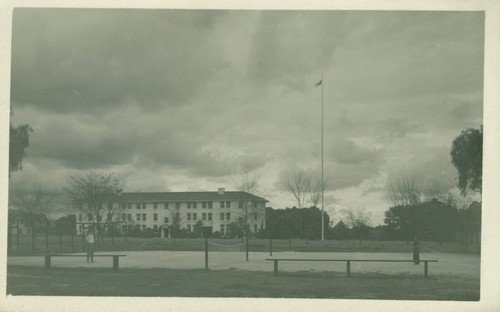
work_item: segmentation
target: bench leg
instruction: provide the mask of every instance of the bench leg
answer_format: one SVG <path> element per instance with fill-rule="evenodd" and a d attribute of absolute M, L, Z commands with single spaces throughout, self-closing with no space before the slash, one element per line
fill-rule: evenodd
<path fill-rule="evenodd" d="M 119 256 L 113 256 L 113 272 L 117 272 L 119 267 Z"/>
<path fill-rule="evenodd" d="M 424 275 L 426 279 L 428 276 L 428 263 L 426 260 L 424 263 Z"/>
<path fill-rule="evenodd" d="M 45 258 L 45 268 L 48 269 L 51 267 L 51 257 L 50 255 L 46 255 Z"/>
<path fill-rule="evenodd" d="M 351 276 L 350 263 L 352 261 L 346 261 L 347 269 L 347 276 L 349 277 Z"/>
<path fill-rule="evenodd" d="M 274 260 L 274 275 L 277 275 L 278 273 L 278 260 Z"/>

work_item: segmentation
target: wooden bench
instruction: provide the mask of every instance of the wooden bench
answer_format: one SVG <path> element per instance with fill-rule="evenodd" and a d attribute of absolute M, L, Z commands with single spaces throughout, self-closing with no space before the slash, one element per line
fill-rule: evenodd
<path fill-rule="evenodd" d="M 283 258 L 267 258 L 264 260 L 270 261 L 274 261 L 274 275 L 278 275 L 278 262 L 281 261 L 318 261 L 341 262 L 346 262 L 347 277 L 351 277 L 351 272 L 350 268 L 351 266 L 351 262 L 406 262 L 413 263 L 413 260 L 372 260 L 350 259 L 305 259 Z M 428 275 L 428 262 L 438 262 L 438 260 L 419 260 L 424 263 L 424 275 L 427 279 Z"/>
<path fill-rule="evenodd" d="M 45 255 L 45 268 L 48 269 L 51 267 L 51 258 L 54 257 L 87 257 L 87 255 L 63 254 L 47 254 L 49 255 Z M 98 254 L 94 254 L 93 257 L 112 257 L 113 271 L 113 272 L 117 272 L 119 268 L 119 257 L 124 257 L 127 255 L 114 255 Z"/>

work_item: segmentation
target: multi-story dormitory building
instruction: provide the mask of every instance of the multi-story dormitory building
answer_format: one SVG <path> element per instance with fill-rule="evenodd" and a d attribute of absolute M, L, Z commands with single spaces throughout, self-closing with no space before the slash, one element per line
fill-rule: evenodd
<path fill-rule="evenodd" d="M 247 221 L 250 231 L 254 233 L 265 228 L 265 204 L 269 201 L 265 199 L 249 193 L 240 191 L 226 191 L 222 187 L 216 192 L 147 192 L 123 193 L 119 199 L 122 226 L 128 225 L 139 226 L 141 230 L 152 229 L 160 231 L 162 237 L 169 237 L 172 218 L 178 211 L 180 218 L 180 228 L 192 232 L 196 223 L 202 220 L 204 232 L 214 232 L 227 233 L 229 224 L 235 222 L 244 215 L 244 207 L 247 207 Z M 84 229 L 84 225 L 88 220 L 81 212 L 77 217 L 77 232 L 81 233 Z"/>

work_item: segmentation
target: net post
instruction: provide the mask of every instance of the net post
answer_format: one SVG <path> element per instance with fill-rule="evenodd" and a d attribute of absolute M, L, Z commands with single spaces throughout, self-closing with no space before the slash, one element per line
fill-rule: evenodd
<path fill-rule="evenodd" d="M 205 238 L 205 270 L 208 270 L 208 238 Z"/>
<path fill-rule="evenodd" d="M 270 239 L 269 246 L 269 251 L 271 257 L 272 255 L 272 239 Z"/>

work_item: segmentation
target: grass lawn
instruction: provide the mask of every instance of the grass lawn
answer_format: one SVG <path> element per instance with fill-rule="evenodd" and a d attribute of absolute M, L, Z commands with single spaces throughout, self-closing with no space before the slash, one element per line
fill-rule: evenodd
<path fill-rule="evenodd" d="M 53 268 L 49 270 L 41 268 L 10 265 L 7 272 L 7 294 L 18 295 L 99 296 L 179 297 L 243 297 L 266 298 L 324 298 L 410 300 L 458 300 L 475 301 L 479 300 L 480 279 L 459 276 L 443 275 L 434 275 L 425 280 L 422 275 L 366 273 L 353 275 L 350 279 L 343 274 L 331 272 L 282 272 L 277 276 L 264 272 L 254 272 L 235 270 L 216 271 L 157 269 L 122 269 L 117 273 L 113 273 L 107 268 Z"/>
<path fill-rule="evenodd" d="M 360 245 L 358 240 L 328 240 L 324 241 L 316 240 L 309 241 L 296 239 L 289 240 L 281 239 L 272 239 L 273 252 L 292 250 L 296 252 L 330 252 L 334 251 L 343 252 L 412 252 L 412 245 L 402 241 L 362 241 Z M 97 247 L 97 251 L 133 251 L 150 250 L 191 251 L 204 251 L 204 239 L 169 239 L 128 237 L 126 241 L 124 237 L 111 238 L 107 236 Z M 21 255 L 42 254 L 48 251 L 55 252 L 80 252 L 84 250 L 82 236 L 76 236 L 72 239 L 68 236 L 62 237 L 61 243 L 58 236 L 49 235 L 48 248 L 45 236 L 36 236 L 34 253 L 31 247 L 31 237 L 27 235 L 21 235 L 19 241 L 19 252 L 16 245 L 17 239 L 13 237 L 12 252 L 8 255 Z M 421 242 L 420 247 L 421 252 L 439 252 L 480 254 L 480 244 L 473 244 L 465 245 L 453 243 Z M 270 239 L 249 239 L 249 251 L 269 252 Z M 246 246 L 225 247 L 210 245 L 210 251 L 244 251 Z M 210 238 L 209 241 L 219 244 L 234 245 L 242 243 L 241 239 L 218 239 Z"/>

